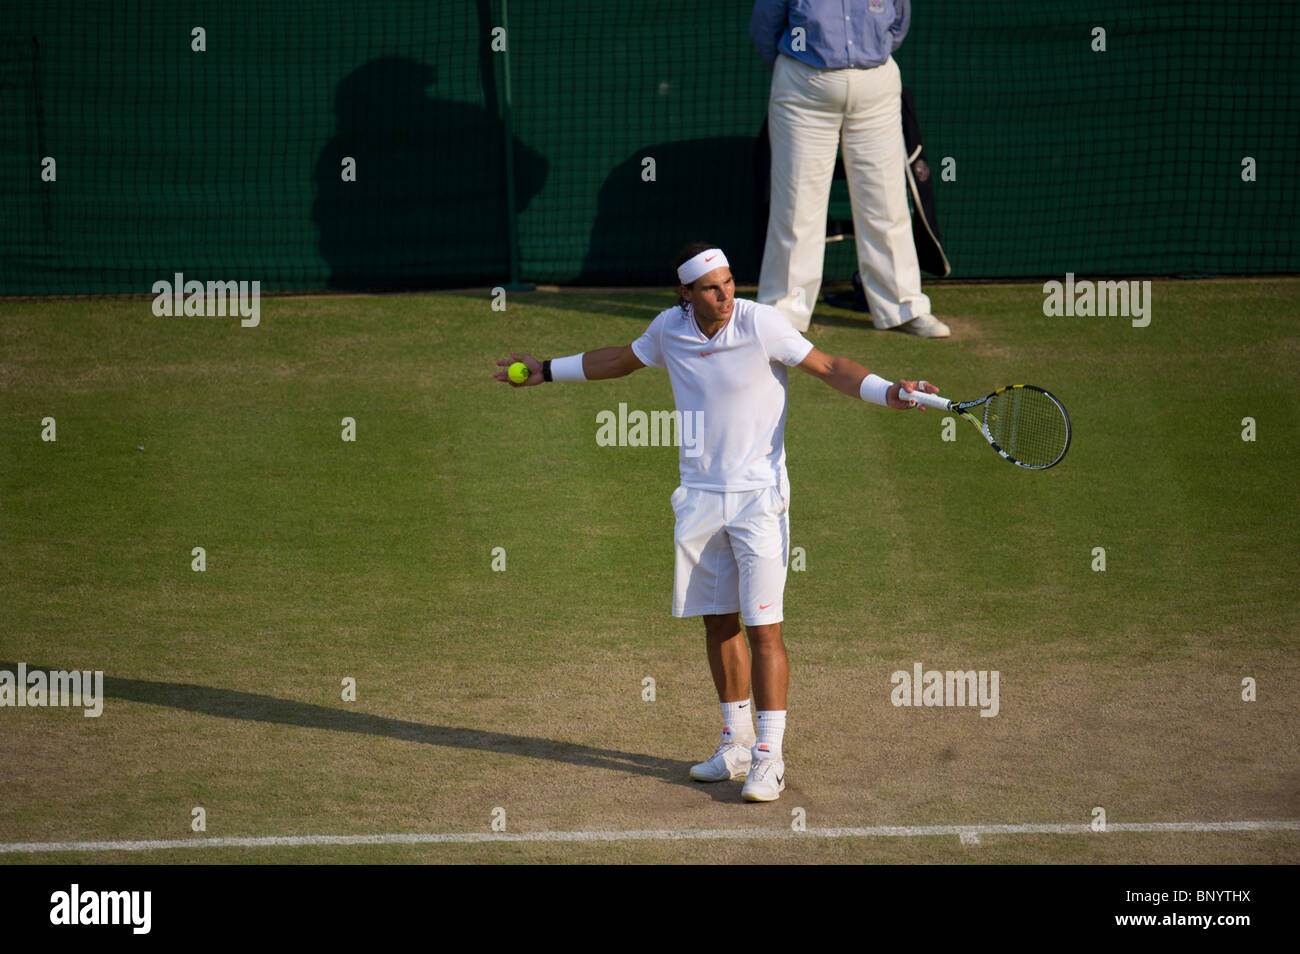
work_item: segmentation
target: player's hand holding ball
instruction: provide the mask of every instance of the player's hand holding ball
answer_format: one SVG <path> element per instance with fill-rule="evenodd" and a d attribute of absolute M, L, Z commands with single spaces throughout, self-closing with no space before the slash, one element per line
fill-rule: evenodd
<path fill-rule="evenodd" d="M 498 371 L 493 376 L 498 380 L 517 387 L 538 385 L 543 382 L 541 363 L 530 356 L 518 354 L 512 351 L 510 359 L 497 360 L 498 367 L 506 367 L 506 371 Z"/>

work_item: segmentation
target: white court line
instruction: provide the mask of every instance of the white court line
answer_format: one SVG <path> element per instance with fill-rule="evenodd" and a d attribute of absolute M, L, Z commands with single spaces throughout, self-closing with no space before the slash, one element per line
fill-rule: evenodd
<path fill-rule="evenodd" d="M 752 828 L 707 830 L 547 831 L 516 833 L 402 833 L 363 835 L 323 835 L 244 837 L 209 837 L 163 840 L 0 843 L 0 853 L 96 852 L 239 847 L 302 847 L 368 845 L 466 844 L 496 842 L 591 842 L 767 839 L 960 836 L 968 844 L 982 835 L 1025 834 L 1075 835 L 1149 832 L 1300 831 L 1300 821 L 1231 821 L 1223 822 L 1147 822 L 1107 824 L 1105 832 L 1094 833 L 1088 824 L 1042 824 L 887 826 L 808 829 L 799 833 L 786 828 Z"/>

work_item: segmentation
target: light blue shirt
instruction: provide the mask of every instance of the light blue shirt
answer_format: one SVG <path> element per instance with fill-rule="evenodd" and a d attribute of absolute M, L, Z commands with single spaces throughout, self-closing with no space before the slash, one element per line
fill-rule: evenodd
<path fill-rule="evenodd" d="M 910 24 L 910 0 L 755 0 L 750 22 L 750 35 L 760 55 L 770 68 L 774 65 L 779 53 L 819 69 L 872 68 L 882 65 L 901 44 Z"/>

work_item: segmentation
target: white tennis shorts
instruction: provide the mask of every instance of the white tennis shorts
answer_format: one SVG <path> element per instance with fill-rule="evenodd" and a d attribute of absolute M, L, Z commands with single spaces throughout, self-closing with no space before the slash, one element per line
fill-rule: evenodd
<path fill-rule="evenodd" d="M 673 616 L 684 617 L 740 612 L 744 625 L 762 625 L 783 621 L 783 595 L 789 559 L 788 483 L 757 491 L 723 492 L 678 486 L 670 499 L 676 516 Z"/>

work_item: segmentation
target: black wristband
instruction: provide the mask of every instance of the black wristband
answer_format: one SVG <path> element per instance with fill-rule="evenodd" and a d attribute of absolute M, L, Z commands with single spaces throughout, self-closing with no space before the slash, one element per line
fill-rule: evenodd
<path fill-rule="evenodd" d="M 545 382 L 552 382 L 551 371 L 551 359 L 545 359 L 542 364 L 542 369 L 543 377 Z"/>

